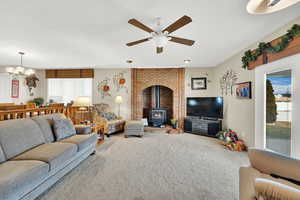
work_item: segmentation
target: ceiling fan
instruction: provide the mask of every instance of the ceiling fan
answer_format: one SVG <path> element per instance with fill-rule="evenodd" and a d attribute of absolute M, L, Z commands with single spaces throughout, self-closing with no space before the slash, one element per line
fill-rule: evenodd
<path fill-rule="evenodd" d="M 167 43 L 169 41 L 186 45 L 191 46 L 195 43 L 195 41 L 177 37 L 171 36 L 170 35 L 170 34 L 193 21 L 192 20 L 191 18 L 187 16 L 183 16 L 175 22 L 164 29 L 162 29 L 160 22 L 160 18 L 157 19 L 157 30 L 154 30 L 143 24 L 137 20 L 135 19 L 129 19 L 128 23 L 145 31 L 151 34 L 151 36 L 147 38 L 128 43 L 125 45 L 129 46 L 133 46 L 147 41 L 153 41 L 156 47 L 156 51 L 158 54 L 163 52 L 163 48 Z"/>

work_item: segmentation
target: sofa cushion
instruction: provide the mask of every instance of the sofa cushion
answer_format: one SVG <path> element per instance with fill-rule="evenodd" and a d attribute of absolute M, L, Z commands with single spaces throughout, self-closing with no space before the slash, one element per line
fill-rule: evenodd
<path fill-rule="evenodd" d="M 0 163 L 4 162 L 5 160 L 6 162 L 6 159 L 3 151 L 1 145 L 0 147 Z"/>
<path fill-rule="evenodd" d="M 39 126 L 40 127 L 42 131 L 44 136 L 47 143 L 52 142 L 55 140 L 53 130 L 53 120 L 63 119 L 67 118 L 62 114 L 60 114 L 56 113 L 58 114 L 43 115 L 32 118 Z"/>
<path fill-rule="evenodd" d="M 97 139 L 97 134 L 89 134 L 87 135 L 75 135 L 65 139 L 64 139 L 59 142 L 65 143 L 69 143 L 76 144 L 78 147 L 78 151 L 80 151 L 84 149 L 89 146 L 94 144 L 95 146 Z"/>
<path fill-rule="evenodd" d="M 252 167 L 253 167 L 262 173 L 275 175 L 289 179 L 294 179 L 292 180 L 300 181 L 300 160 L 289 157 L 279 154 L 275 152 L 264 150 L 252 148 L 249 148 L 248 153 L 249 157 Z M 272 163 L 271 165 L 269 164 Z"/>
<path fill-rule="evenodd" d="M 29 161 L 8 161 L 4 163 L 0 164 L 0 200 L 8 200 L 19 199 L 23 196 L 29 192 L 43 181 L 43 180 L 48 174 L 49 168 L 49 164 L 39 161 L 27 160 Z"/>
<path fill-rule="evenodd" d="M 125 125 L 125 120 L 110 120 L 112 121 L 108 121 L 107 124 L 109 127 L 110 128 L 112 128 L 114 126 Z"/>
<path fill-rule="evenodd" d="M 0 124 L 0 142 L 6 159 L 9 159 L 25 151 L 41 144 L 45 143 L 45 139 L 44 138 L 41 130 L 39 127 L 33 120 L 29 119 L 16 119 L 18 120 L 13 120 L 1 121 Z"/>
<path fill-rule="evenodd" d="M 297 189 L 293 187 L 270 180 L 261 178 L 257 178 L 256 180 L 255 178 L 255 189 L 258 199 L 262 199 L 269 200 L 273 199 L 274 200 L 278 199 L 295 200 L 299 200 L 300 198 L 300 190 Z"/>
<path fill-rule="evenodd" d="M 41 145 L 30 150 L 12 159 L 15 160 L 37 160 L 45 162 L 49 164 L 50 166 L 50 170 L 54 169 L 61 166 L 64 162 L 69 160 L 70 159 L 75 155 L 77 151 L 77 147 L 75 144 L 67 143 L 56 142 L 54 143 L 50 143 Z"/>
<path fill-rule="evenodd" d="M 56 138 L 57 141 L 61 140 L 74 135 L 76 134 L 76 130 L 71 120 L 69 119 L 63 119 L 59 120 L 53 120 L 53 126 L 54 134 Z"/>

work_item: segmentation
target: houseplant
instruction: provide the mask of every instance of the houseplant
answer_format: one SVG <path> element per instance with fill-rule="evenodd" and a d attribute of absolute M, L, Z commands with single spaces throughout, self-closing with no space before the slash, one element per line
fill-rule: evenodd
<path fill-rule="evenodd" d="M 32 100 L 28 102 L 33 103 L 35 103 L 37 107 L 39 107 L 44 104 L 44 99 L 41 97 L 37 97 L 39 98 L 35 98 Z"/>
<path fill-rule="evenodd" d="M 174 118 L 170 120 L 171 122 L 172 128 L 175 129 L 177 128 L 178 124 L 178 119 L 174 119 Z"/>

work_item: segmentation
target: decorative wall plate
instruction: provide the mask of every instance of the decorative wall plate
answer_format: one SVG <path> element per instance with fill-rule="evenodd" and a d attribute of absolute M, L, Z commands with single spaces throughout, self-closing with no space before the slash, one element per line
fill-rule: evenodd
<path fill-rule="evenodd" d="M 104 99 L 106 95 L 107 96 L 111 96 L 110 92 L 110 88 L 109 83 L 110 79 L 108 78 L 105 79 L 100 82 L 99 81 L 98 88 L 98 89 L 101 95 L 102 99 Z"/>
<path fill-rule="evenodd" d="M 114 75 L 113 78 L 113 82 L 117 90 L 118 93 L 121 89 L 125 89 L 128 94 L 128 89 L 126 85 L 127 79 L 126 81 L 125 75 L 126 71 L 122 72 L 120 72 Z"/>

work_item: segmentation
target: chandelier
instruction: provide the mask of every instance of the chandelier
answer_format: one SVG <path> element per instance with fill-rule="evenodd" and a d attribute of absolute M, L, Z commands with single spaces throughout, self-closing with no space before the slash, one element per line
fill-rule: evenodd
<path fill-rule="evenodd" d="M 35 73 L 35 71 L 33 69 L 27 68 L 23 66 L 23 56 L 26 54 L 23 52 L 19 52 L 20 57 L 21 61 L 19 66 L 12 67 L 14 66 L 8 67 L 6 68 L 6 72 L 10 74 L 10 75 L 19 76 L 29 76 Z"/>

